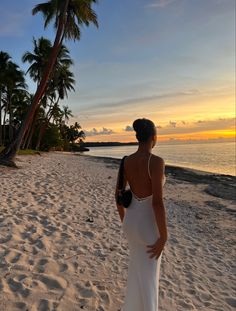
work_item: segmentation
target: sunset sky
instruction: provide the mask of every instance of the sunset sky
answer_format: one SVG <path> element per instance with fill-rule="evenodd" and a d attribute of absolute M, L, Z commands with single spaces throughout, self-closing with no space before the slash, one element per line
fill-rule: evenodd
<path fill-rule="evenodd" d="M 70 94 L 68 99 L 62 103 L 70 107 L 74 115 L 70 122 L 78 121 L 87 135 L 86 141 L 117 141 L 124 142 L 136 140 L 132 127 L 134 119 L 144 117 L 153 120 L 157 127 L 158 138 L 159 142 L 182 140 L 233 140 L 235 125 L 235 0 L 129 0 L 125 1 L 109 0 L 101 0 L 93 7 L 97 13 L 100 26 L 98 30 L 93 26 L 83 29 L 80 42 L 65 42 L 74 61 L 73 71 L 76 79 L 76 91 Z M 19 66 L 26 71 L 29 65 L 21 63 L 21 56 L 27 50 L 32 51 L 32 39 L 42 36 L 53 39 L 54 33 L 51 27 L 44 31 L 42 15 L 32 16 L 31 11 L 34 5 L 44 1 L 28 0 L 2 0 L 0 14 L 0 50 L 8 52 Z M 32 93 L 35 89 L 35 84 L 27 76 L 27 82 Z"/>

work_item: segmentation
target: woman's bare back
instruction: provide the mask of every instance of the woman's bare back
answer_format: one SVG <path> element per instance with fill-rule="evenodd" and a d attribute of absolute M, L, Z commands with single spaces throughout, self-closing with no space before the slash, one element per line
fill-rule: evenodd
<path fill-rule="evenodd" d="M 160 163 L 161 158 L 151 153 L 145 155 L 141 155 L 138 153 L 133 153 L 125 158 L 124 165 L 124 169 L 127 180 L 133 193 L 139 198 L 144 198 L 152 195 L 152 184 L 151 180 L 152 168 Z M 149 166 L 149 171 L 147 170 Z M 149 174 L 150 171 L 150 176 Z"/>

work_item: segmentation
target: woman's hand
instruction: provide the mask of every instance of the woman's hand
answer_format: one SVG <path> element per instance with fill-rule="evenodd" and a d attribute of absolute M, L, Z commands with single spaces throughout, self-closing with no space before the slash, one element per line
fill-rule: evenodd
<path fill-rule="evenodd" d="M 158 259 L 165 245 L 166 241 L 165 239 L 160 238 L 159 237 L 155 243 L 151 245 L 147 245 L 147 247 L 151 248 L 146 252 L 148 253 L 152 253 L 152 255 L 148 257 L 151 258 L 155 257 L 156 261 Z"/>

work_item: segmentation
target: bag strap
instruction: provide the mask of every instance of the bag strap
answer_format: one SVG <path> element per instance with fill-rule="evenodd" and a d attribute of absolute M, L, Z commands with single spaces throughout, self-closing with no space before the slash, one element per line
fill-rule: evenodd
<path fill-rule="evenodd" d="M 119 183 L 118 188 L 119 190 L 123 190 L 123 186 L 124 174 L 124 159 L 128 156 L 124 156 L 121 161 L 119 171 Z"/>

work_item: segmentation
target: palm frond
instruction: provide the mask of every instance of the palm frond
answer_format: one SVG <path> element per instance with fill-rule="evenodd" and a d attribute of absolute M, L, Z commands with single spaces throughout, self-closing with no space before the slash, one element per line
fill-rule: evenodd
<path fill-rule="evenodd" d="M 53 6 L 52 1 L 49 1 L 45 3 L 41 3 L 35 6 L 32 10 L 32 14 L 34 15 L 38 13 L 42 13 L 45 20 L 44 27 L 45 29 L 52 20 L 54 16 L 54 10 Z"/>

